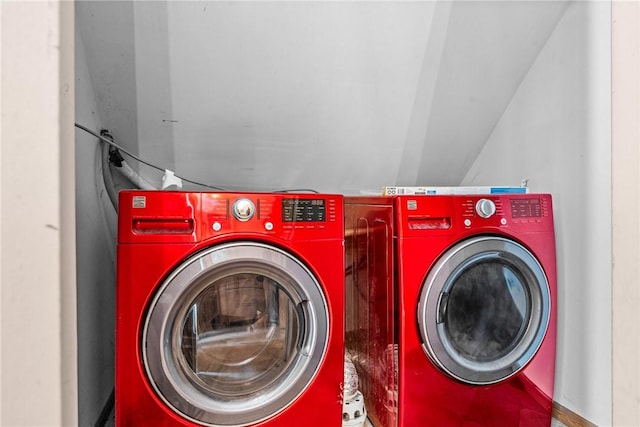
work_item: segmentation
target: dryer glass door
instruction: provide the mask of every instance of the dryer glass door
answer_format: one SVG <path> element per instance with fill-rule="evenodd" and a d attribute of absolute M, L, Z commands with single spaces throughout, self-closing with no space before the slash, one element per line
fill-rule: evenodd
<path fill-rule="evenodd" d="M 436 365 L 454 378 L 470 384 L 490 384 L 509 378 L 525 366 L 535 354 L 544 339 L 550 316 L 550 291 L 544 271 L 533 255 L 521 245 L 513 241 L 498 237 L 477 237 L 457 244 L 445 253 L 430 271 L 423 286 L 418 307 L 418 319 L 424 350 Z"/>
<path fill-rule="evenodd" d="M 236 243 L 214 247 L 186 261 L 165 281 L 151 304 L 143 333 L 142 349 L 148 376 L 159 396 L 173 409 L 187 419 L 210 425 L 247 425 L 266 419 L 286 408 L 310 383 L 320 365 L 327 344 L 328 326 L 327 307 L 321 287 L 312 274 L 299 260 L 276 248 L 257 243 Z"/>

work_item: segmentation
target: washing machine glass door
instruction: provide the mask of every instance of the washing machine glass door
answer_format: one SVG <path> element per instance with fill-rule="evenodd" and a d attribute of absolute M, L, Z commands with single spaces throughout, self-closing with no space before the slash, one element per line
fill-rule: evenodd
<path fill-rule="evenodd" d="M 144 326 L 141 343 L 144 364 L 150 382 L 160 398 L 172 409 L 185 418 L 202 424 L 222 426 L 248 425 L 271 417 L 284 409 L 298 397 L 312 381 L 322 360 L 327 345 L 329 320 L 326 301 L 319 282 L 300 261 L 280 249 L 259 243 L 242 242 L 217 246 L 200 253 L 184 262 L 164 282 L 150 305 Z"/>
<path fill-rule="evenodd" d="M 477 237 L 459 243 L 448 250 L 436 263 L 427 276 L 422 288 L 417 313 L 419 326 L 425 352 L 437 366 L 451 376 L 466 383 L 479 385 L 495 383 L 510 377 L 523 368 L 533 357 L 543 341 L 549 321 L 551 306 L 549 286 L 544 271 L 534 256 L 523 246 L 513 241 L 499 237 Z"/>

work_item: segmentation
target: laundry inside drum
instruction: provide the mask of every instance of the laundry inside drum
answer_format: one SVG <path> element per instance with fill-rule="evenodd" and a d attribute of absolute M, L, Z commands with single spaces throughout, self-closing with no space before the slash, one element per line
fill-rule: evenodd
<path fill-rule="evenodd" d="M 181 348 L 184 359 L 181 364 L 187 375 L 199 386 L 216 395 L 232 399 L 258 394 L 283 378 L 297 354 L 297 344 L 301 324 L 295 304 L 277 281 L 262 275 L 239 273 L 218 280 L 212 283 L 195 299 L 184 321 Z"/>
<path fill-rule="evenodd" d="M 511 266 L 498 262 L 481 262 L 466 268 L 457 278 L 449 293 L 446 327 L 450 342 L 457 352 L 466 359 L 481 362 L 488 362 L 500 359 L 512 350 L 520 341 L 526 329 L 530 303 L 525 281 Z"/>

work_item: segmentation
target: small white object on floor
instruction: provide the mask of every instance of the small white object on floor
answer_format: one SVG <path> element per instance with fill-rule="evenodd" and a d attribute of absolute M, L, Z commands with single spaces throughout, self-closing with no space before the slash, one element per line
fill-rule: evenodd
<path fill-rule="evenodd" d="M 362 393 L 358 390 L 354 399 L 345 400 L 343 404 L 343 416 L 342 427 L 364 427 L 367 420 L 367 416 Z"/>

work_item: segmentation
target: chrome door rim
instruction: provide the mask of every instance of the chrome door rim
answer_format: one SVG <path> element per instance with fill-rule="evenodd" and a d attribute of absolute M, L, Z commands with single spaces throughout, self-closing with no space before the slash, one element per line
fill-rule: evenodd
<path fill-rule="evenodd" d="M 422 286 L 417 312 L 419 329 L 425 353 L 438 367 L 452 377 L 465 383 L 476 385 L 493 384 L 504 380 L 516 374 L 534 357 L 544 339 L 549 322 L 551 310 L 550 289 L 544 270 L 533 254 L 520 244 L 506 238 L 491 236 L 480 236 L 460 242 L 445 252 L 429 272 Z M 488 362 L 478 362 L 464 357 L 453 347 L 446 331 L 444 322 L 438 322 L 443 296 L 452 287 L 458 275 L 468 267 L 480 261 L 485 262 L 493 259 L 506 264 L 521 272 L 525 280 L 530 299 L 528 303 L 526 326 L 517 343 L 504 357 Z"/>
<path fill-rule="evenodd" d="M 152 386 L 160 398 L 178 414 L 197 423 L 214 426 L 244 426 L 265 420 L 280 412 L 292 403 L 308 386 L 316 375 L 327 349 L 329 320 L 327 303 L 321 287 L 311 271 L 298 260 L 283 250 L 265 244 L 253 242 L 235 242 L 212 247 L 186 260 L 163 282 L 150 305 L 143 326 L 141 349 L 145 371 Z M 304 333 L 298 353 L 286 371 L 280 384 L 257 396 L 248 396 L 244 399 L 231 400 L 209 393 L 186 375 L 180 368 L 180 339 L 182 319 L 187 315 L 187 310 L 198 294 L 212 282 L 212 277 L 220 277 L 243 268 L 249 268 L 255 271 L 278 277 L 286 284 L 289 298 L 301 307 L 304 314 Z"/>

